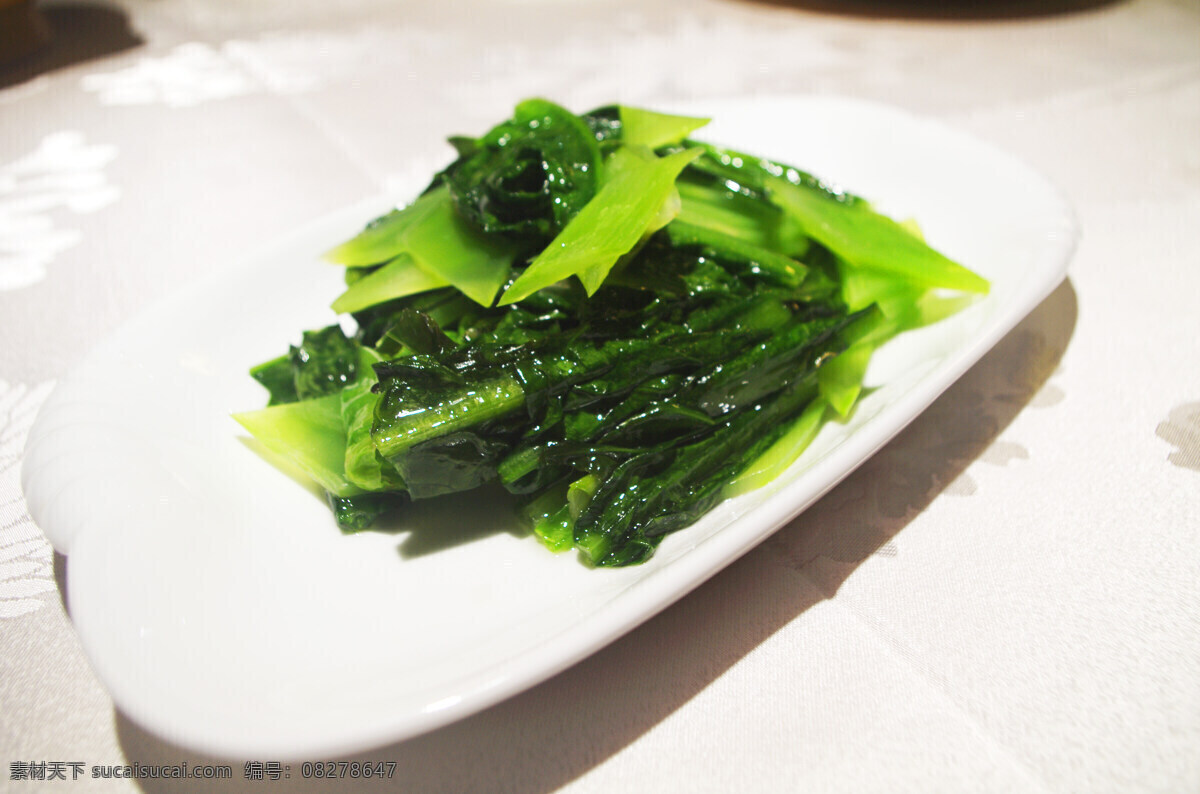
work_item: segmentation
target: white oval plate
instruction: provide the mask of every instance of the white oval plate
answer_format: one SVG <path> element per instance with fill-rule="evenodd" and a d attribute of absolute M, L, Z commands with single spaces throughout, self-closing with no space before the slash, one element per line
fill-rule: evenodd
<path fill-rule="evenodd" d="M 889 215 L 917 218 L 932 244 L 991 280 L 992 293 L 952 319 L 897 339 L 879 351 L 868 375 L 874 389 L 847 424 L 829 424 L 803 458 L 773 485 L 722 504 L 694 526 L 667 538 L 648 565 L 620 570 L 588 570 L 571 555 L 553 555 L 521 532 L 502 502 L 481 494 L 447 499 L 415 509 L 391 533 L 340 534 L 320 496 L 268 464 L 252 450 L 229 414 L 263 405 L 266 394 L 246 375 L 249 366 L 279 354 L 301 331 L 335 321 L 327 303 L 341 290 L 340 271 L 317 258 L 388 205 L 380 199 L 339 212 L 173 298 L 125 326 L 59 384 L 30 433 L 22 478 L 32 516 L 69 561 L 69 611 L 96 672 L 122 710 L 143 726 L 187 747 L 216 754 L 291 759 L 352 752 L 409 737 L 466 716 L 533 685 L 592 653 L 669 605 L 768 536 L 841 480 L 923 410 L 1061 282 L 1078 234 L 1072 213 L 1058 193 L 1025 165 L 955 131 L 893 109 L 844 99 L 783 97 L 724 101 L 677 109 L 714 117 L 702 138 L 795 164 L 871 199 Z"/>

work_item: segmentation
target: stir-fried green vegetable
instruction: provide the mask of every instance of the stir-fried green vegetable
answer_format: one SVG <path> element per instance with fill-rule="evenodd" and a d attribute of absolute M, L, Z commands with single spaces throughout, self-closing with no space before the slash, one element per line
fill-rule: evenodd
<path fill-rule="evenodd" d="M 348 338 L 338 325 L 304 333 L 300 346 L 250 372 L 270 392 L 268 407 L 236 417 L 263 445 L 300 468 L 325 490 L 340 527 L 355 532 L 404 503 L 499 482 L 522 503 L 533 532 L 552 550 L 576 549 L 594 566 L 627 565 L 647 560 L 664 536 L 687 526 L 729 494 L 768 483 L 801 454 L 824 421 L 853 409 L 871 353 L 886 340 L 948 310 L 940 291 L 986 293 L 987 281 L 930 248 L 911 229 L 875 212 L 863 198 L 830 190 L 815 177 L 789 166 L 689 139 L 707 120 L 611 106 L 579 116 L 539 98 L 518 104 L 513 116 L 478 139 L 451 139 L 459 155 L 412 204 L 380 217 L 326 256 L 346 268 L 347 289 L 332 305 L 357 321 L 357 333 Z"/>

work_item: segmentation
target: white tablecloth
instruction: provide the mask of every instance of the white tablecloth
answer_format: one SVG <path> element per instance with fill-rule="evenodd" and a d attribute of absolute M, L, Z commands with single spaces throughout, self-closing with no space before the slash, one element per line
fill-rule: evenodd
<path fill-rule="evenodd" d="M 290 0 L 122 0 L 93 6 L 41 4 L 58 37 L 51 51 L 0 71 L 0 743 L 0 790 L 40 791 L 37 775 L 89 778 L 76 791 L 329 790 L 297 774 L 272 782 L 270 759 L 208 759 L 145 732 L 122 715 L 91 672 L 62 602 L 71 577 L 26 513 L 18 477 L 25 434 L 49 391 L 104 336 L 149 304 L 278 235 L 437 165 L 445 135 L 481 132 L 525 96 L 544 95 L 578 110 L 615 101 L 637 104 L 744 94 L 821 93 L 880 100 L 947 123 L 1015 153 L 1048 176 L 1074 203 L 1084 234 L 1066 281 L 920 419 L 815 507 L 677 604 L 599 653 L 526 693 L 435 733 L 353 757 L 396 763 L 389 790 L 410 792 L 811 791 L 1200 792 L 1200 38 L 1200 6 L 1193 0 L 1131 0 L 1035 16 L 998 13 L 1016 3 L 964 3 L 961 15 L 906 12 L 904 3 L 848 4 L 802 2 L 521 0 L 440 3 Z M 92 768 L 185 762 L 230 764 L 234 778 L 225 782 L 92 779 Z"/>

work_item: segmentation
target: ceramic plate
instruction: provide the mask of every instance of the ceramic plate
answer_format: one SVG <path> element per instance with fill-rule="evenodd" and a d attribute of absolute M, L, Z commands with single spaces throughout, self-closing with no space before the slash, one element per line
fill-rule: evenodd
<path fill-rule="evenodd" d="M 923 410 L 1061 282 L 1077 236 L 1071 209 L 1043 179 L 1018 161 L 960 133 L 893 109 L 841 99 L 792 97 L 710 102 L 676 109 L 714 117 L 702 138 L 790 162 L 873 199 L 889 215 L 917 218 L 932 244 L 992 281 L 991 294 L 949 320 L 897 339 L 878 352 L 867 377 L 874 388 L 848 423 L 827 425 L 807 454 L 773 485 L 722 504 L 694 526 L 667 538 L 648 565 L 620 570 L 588 570 L 572 555 L 553 555 L 521 531 L 502 501 L 489 494 L 434 501 L 414 509 L 390 532 L 341 535 L 320 495 L 256 455 L 229 414 L 262 406 L 266 395 L 246 374 L 249 366 L 276 355 L 303 330 L 335 321 L 327 303 L 341 291 L 341 272 L 317 257 L 387 207 L 388 200 L 371 200 L 307 227 L 234 269 L 224 271 L 132 321 L 60 383 L 30 433 L 23 477 L 31 514 L 68 561 L 69 610 L 94 669 L 120 708 L 139 724 L 184 746 L 219 755 L 292 759 L 353 752 L 409 737 L 466 716 L 545 679 L 614 640 L 685 594 L 768 536 L 841 480 Z"/>

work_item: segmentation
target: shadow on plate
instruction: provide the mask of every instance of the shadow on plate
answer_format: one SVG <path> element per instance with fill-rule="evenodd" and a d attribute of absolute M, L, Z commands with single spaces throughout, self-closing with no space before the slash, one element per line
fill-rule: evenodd
<path fill-rule="evenodd" d="M 595 654 L 536 687 L 464 720 L 412 739 L 344 759 L 396 765 L 391 779 L 344 781 L 346 790 L 424 792 L 553 792 L 606 761 L 650 731 L 777 632 L 805 615 L 812 606 L 835 596 L 842 583 L 871 555 L 896 555 L 892 541 L 934 498 L 968 494 L 977 487 L 968 469 L 1002 464 L 1023 454 L 1023 447 L 999 438 L 1022 410 L 1047 410 L 1064 397 L 1052 379 L 1074 331 L 1077 314 L 1076 293 L 1066 280 L 1002 341 L 889 444 L 801 516 L 667 610 Z M 247 759 L 205 759 L 146 732 L 119 712 L 115 718 L 120 745 L 129 761 L 144 764 L 230 764 L 232 780 L 205 782 L 207 792 L 245 791 Z M 273 792 L 330 791 L 327 781 L 302 779 L 298 763 L 292 763 L 269 788 Z M 195 791 L 189 782 L 141 780 L 143 790 L 157 793 Z M 800 671 L 779 669 L 780 680 L 791 680 Z"/>
<path fill-rule="evenodd" d="M 17 85 L 53 71 L 126 51 L 142 44 L 144 40 L 132 30 L 125 12 L 115 6 L 99 3 L 64 2 L 37 5 L 36 16 L 30 18 L 28 31 L 24 33 L 19 45 L 25 52 L 9 62 L 0 61 L 0 89 Z"/>
<path fill-rule="evenodd" d="M 897 19 L 964 21 L 1005 20 L 1055 16 L 1092 10 L 1122 2 L 1122 0 L 958 0 L 952 3 L 941 0 L 738 0 L 744 2 L 845 16 Z"/>
<path fill-rule="evenodd" d="M 381 517 L 369 531 L 391 533 L 407 533 L 397 547 L 398 554 L 405 559 L 420 557 L 502 533 L 523 537 L 531 536 L 530 532 L 522 530 L 523 523 L 516 514 L 517 508 L 513 500 L 501 486 L 493 483 L 473 490 L 469 500 L 458 494 L 414 501 L 404 505 L 403 509 Z M 447 516 L 453 516 L 453 522 L 447 521 Z"/>
<path fill-rule="evenodd" d="M 448 549 L 493 535 L 503 533 L 524 537 L 532 533 L 522 529 L 523 523 L 516 514 L 516 505 L 500 485 L 493 484 L 472 490 L 470 499 L 464 499 L 460 493 L 403 503 L 402 509 L 385 512 L 364 532 L 405 535 L 397 547 L 397 552 L 404 559 L 416 558 Z M 300 468 L 283 456 L 276 454 L 252 436 L 239 436 L 238 440 L 266 462 L 301 486 L 313 499 L 328 507 L 327 493 Z M 331 511 L 328 520 L 331 528 L 337 527 Z"/>

